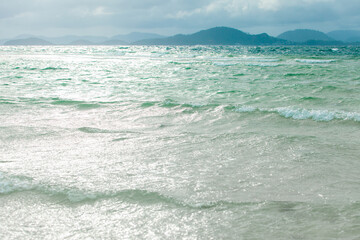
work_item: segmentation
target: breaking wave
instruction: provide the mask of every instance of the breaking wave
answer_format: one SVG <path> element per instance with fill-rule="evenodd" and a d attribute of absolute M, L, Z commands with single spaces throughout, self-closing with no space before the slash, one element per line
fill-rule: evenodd
<path fill-rule="evenodd" d="M 116 199 L 123 202 L 144 205 L 154 205 L 158 204 L 173 205 L 179 207 L 202 209 L 220 207 L 228 207 L 246 205 L 255 203 L 226 201 L 222 200 L 216 201 L 192 202 L 185 201 L 156 191 L 151 191 L 143 189 L 123 189 L 116 191 L 104 191 L 104 192 L 84 190 L 77 188 L 67 187 L 38 183 L 32 178 L 24 176 L 18 176 L 10 175 L 0 172 L 0 196 L 8 195 L 21 192 L 34 192 L 37 194 L 41 194 L 53 197 L 57 200 L 62 200 L 59 202 L 77 203 L 81 203 L 85 204 L 106 199 Z"/>
<path fill-rule="evenodd" d="M 360 122 L 360 113 L 356 112 L 335 111 L 325 110 L 305 109 L 301 108 L 289 107 L 281 107 L 269 109 L 259 108 L 248 106 L 243 106 L 238 108 L 233 111 L 242 112 L 251 112 L 274 113 L 278 114 L 281 116 L 287 118 L 291 118 L 297 120 L 302 120 L 309 119 L 317 121 L 327 121 L 338 120 L 353 121 Z"/>
<path fill-rule="evenodd" d="M 87 102 L 83 101 L 69 100 L 62 99 L 58 99 L 51 102 L 52 105 L 59 105 L 70 106 L 74 106 L 79 110 L 87 110 L 94 109 L 102 107 L 102 104 L 96 103 Z"/>
<path fill-rule="evenodd" d="M 336 61 L 331 59 L 330 60 L 316 59 L 315 59 L 295 59 L 296 62 L 304 63 L 313 64 L 318 64 L 331 63 Z"/>
<path fill-rule="evenodd" d="M 68 68 L 54 67 L 47 67 L 40 70 L 46 71 L 49 70 L 70 70 Z"/>
<path fill-rule="evenodd" d="M 153 107 L 176 108 L 192 109 L 193 111 L 197 111 L 213 109 L 221 107 L 225 110 L 228 110 L 241 113 L 253 113 L 274 114 L 274 113 L 286 118 L 291 118 L 295 120 L 301 120 L 310 119 L 316 121 L 323 122 L 335 120 L 339 120 L 360 122 L 360 112 L 352 112 L 321 109 L 311 109 L 301 108 L 293 106 L 272 108 L 264 108 L 252 106 L 245 105 L 241 106 L 227 105 L 211 104 L 195 104 L 183 103 L 181 104 L 171 99 L 167 99 L 161 102 L 145 102 L 140 105 L 142 108 Z M 320 98 L 309 97 L 302 100 L 316 101 L 323 100 Z M 219 92 L 220 95 L 224 92 Z"/>

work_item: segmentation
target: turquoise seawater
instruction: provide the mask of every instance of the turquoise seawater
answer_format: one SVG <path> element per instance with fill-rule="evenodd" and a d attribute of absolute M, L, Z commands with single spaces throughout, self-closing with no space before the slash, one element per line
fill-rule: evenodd
<path fill-rule="evenodd" d="M 63 46 L 47 47 L 3 47 L 0 53 L 0 239 L 360 239 L 360 47 L 243 47 L 211 46 L 178 47 L 114 46 L 74 47 Z"/>

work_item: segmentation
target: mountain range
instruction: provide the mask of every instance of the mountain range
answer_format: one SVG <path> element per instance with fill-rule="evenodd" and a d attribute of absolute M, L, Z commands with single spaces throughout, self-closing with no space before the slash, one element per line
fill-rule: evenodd
<path fill-rule="evenodd" d="M 54 38 L 30 35 L 21 35 L 13 39 L 8 39 L 0 40 L 0 44 L 7 45 L 333 45 L 356 44 L 360 44 L 360 31 L 350 31 L 340 30 L 331 32 L 327 34 L 319 31 L 307 29 L 299 29 L 285 32 L 276 37 L 272 37 L 265 33 L 252 35 L 233 28 L 225 27 L 216 27 L 186 35 L 182 34 L 178 34 L 173 36 L 167 37 L 161 35 L 149 33 L 142 33 L 136 32 L 124 35 L 116 35 L 112 37 L 92 36 L 79 36 L 71 35 Z"/>
<path fill-rule="evenodd" d="M 34 36 L 36 35 L 23 34 L 16 37 L 12 39 L 0 39 L 0 45 L 127 45 L 131 44 L 136 41 L 152 38 L 162 38 L 166 37 L 158 34 L 148 33 L 133 32 L 128 34 L 120 35 L 116 35 L 112 37 L 94 36 L 82 36 L 70 35 L 58 37 Z M 44 44 L 39 44 L 42 40 Z"/>
<path fill-rule="evenodd" d="M 207 30 L 203 30 L 195 33 L 187 35 L 179 34 L 171 37 L 159 39 L 150 39 L 138 41 L 133 44 L 140 45 L 272 45 L 276 44 L 278 45 L 287 44 L 287 41 L 273 37 L 271 37 L 265 33 L 261 34 L 255 35 L 248 34 L 241 31 L 233 28 L 223 27 L 216 27 Z"/>

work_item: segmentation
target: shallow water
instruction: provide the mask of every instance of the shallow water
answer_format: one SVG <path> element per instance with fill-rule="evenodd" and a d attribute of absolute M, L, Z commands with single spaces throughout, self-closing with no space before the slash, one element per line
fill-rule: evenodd
<path fill-rule="evenodd" d="M 121 47 L 57 47 L 0 47 L 0 239 L 82 239 L 87 238 L 176 239 L 360 239 L 360 57 L 360 47 L 204 47 L 145 47 L 141 46 Z"/>

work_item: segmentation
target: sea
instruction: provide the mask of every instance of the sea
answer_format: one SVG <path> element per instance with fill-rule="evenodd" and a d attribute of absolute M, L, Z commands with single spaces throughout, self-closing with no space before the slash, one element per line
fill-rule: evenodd
<path fill-rule="evenodd" d="M 0 239 L 245 239 L 334 239 L 351 240 L 360 239 L 360 46 L 73 46 L 0 46 Z"/>

